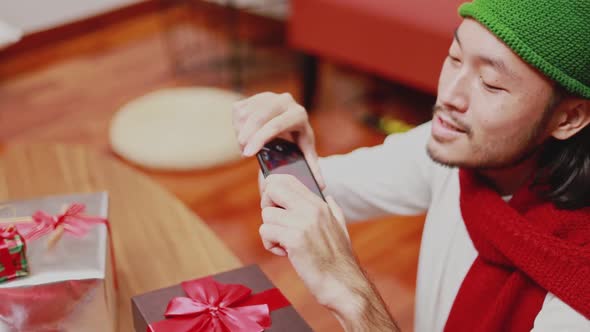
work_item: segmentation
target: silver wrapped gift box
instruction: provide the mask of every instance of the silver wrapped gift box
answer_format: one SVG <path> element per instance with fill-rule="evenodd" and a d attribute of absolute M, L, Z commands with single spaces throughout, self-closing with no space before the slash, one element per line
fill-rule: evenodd
<path fill-rule="evenodd" d="M 89 223 L 82 235 L 66 231 L 58 237 L 52 232 L 28 241 L 26 253 L 30 271 L 28 276 L 0 284 L 0 332 L 81 332 L 114 332 L 116 328 L 116 295 L 109 243 L 109 234 L 106 224 Z M 53 216 L 63 213 L 63 207 L 78 203 L 85 205 L 84 215 L 104 218 L 108 218 L 108 194 L 101 193 L 54 196 L 35 199 L 0 203 L 0 218 L 32 216 L 37 210 Z"/>

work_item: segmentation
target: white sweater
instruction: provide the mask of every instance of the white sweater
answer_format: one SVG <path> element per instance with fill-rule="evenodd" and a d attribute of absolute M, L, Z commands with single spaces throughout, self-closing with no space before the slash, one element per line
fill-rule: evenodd
<path fill-rule="evenodd" d="M 388 136 L 383 144 L 369 148 L 362 148 L 345 155 L 331 156 L 320 160 L 320 165 L 326 184 L 326 193 L 333 196 L 343 210 L 348 221 L 357 221 L 387 215 L 415 215 L 428 212 L 422 237 L 418 269 L 415 315 L 415 332 L 442 331 L 461 284 L 477 255 L 462 218 L 459 202 L 459 186 L 458 169 L 441 166 L 433 162 L 426 153 L 426 144 L 430 136 L 430 122 L 406 133 Z M 590 331 L 590 321 L 550 293 L 546 296 L 542 309 L 535 319 L 533 332 L 547 331 Z"/>

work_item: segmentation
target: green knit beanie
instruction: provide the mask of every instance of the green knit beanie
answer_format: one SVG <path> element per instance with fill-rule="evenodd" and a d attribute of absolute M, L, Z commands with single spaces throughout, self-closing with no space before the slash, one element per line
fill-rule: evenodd
<path fill-rule="evenodd" d="M 469 17 L 474 19 L 485 26 L 525 61 L 536 68 L 570 92 L 579 96 L 590 99 L 590 0 L 476 0 L 472 2 L 462 4 L 459 8 L 459 14 L 463 17 Z"/>

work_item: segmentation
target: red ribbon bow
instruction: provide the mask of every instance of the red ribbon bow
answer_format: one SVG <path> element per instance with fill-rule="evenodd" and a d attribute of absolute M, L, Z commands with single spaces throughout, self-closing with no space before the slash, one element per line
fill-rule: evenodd
<path fill-rule="evenodd" d="M 109 229 L 108 221 L 104 218 L 87 216 L 82 214 L 86 208 L 84 204 L 74 203 L 62 214 L 55 216 L 50 215 L 42 211 L 35 212 L 32 217 L 34 222 L 17 225 L 24 235 L 27 240 L 35 240 L 51 232 L 61 225 L 64 229 L 64 233 L 69 233 L 77 237 L 84 237 L 93 225 L 98 224 L 105 224 Z"/>
<path fill-rule="evenodd" d="M 271 326 L 270 311 L 291 305 L 276 287 L 257 294 L 252 295 L 250 289 L 242 285 L 228 284 L 219 283 L 210 277 L 181 283 L 183 288 L 188 297 L 178 297 L 171 300 L 165 314 L 167 319 L 148 325 L 147 332 L 193 332 L 200 331 L 223 332 L 259 332 Z"/>
<path fill-rule="evenodd" d="M 116 264 L 115 257 L 112 245 L 112 236 L 109 222 L 106 218 L 83 215 L 86 207 L 84 204 L 74 203 L 62 214 L 55 216 L 50 215 L 43 211 L 37 211 L 32 215 L 33 222 L 29 223 L 18 224 L 17 227 L 23 236 L 28 241 L 33 241 L 51 232 L 61 225 L 64 229 L 64 233 L 68 233 L 79 238 L 83 238 L 89 231 L 93 225 L 100 224 L 106 225 L 109 238 L 111 261 L 113 269 L 113 280 L 115 289 L 118 289 L 118 281 L 116 275 Z"/>

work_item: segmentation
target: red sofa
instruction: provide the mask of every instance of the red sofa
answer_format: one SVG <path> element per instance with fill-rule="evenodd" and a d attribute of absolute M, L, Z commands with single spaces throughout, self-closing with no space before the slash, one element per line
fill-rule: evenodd
<path fill-rule="evenodd" d="M 448 51 L 454 31 L 461 21 L 456 9 L 464 0 L 291 0 L 291 14 L 288 25 L 288 39 L 290 46 L 305 54 L 303 87 L 304 103 L 308 108 L 312 106 L 317 77 L 317 58 L 328 59 L 337 63 L 346 64 L 357 68 L 429 93 L 436 93 L 438 77 L 442 63 Z"/>

